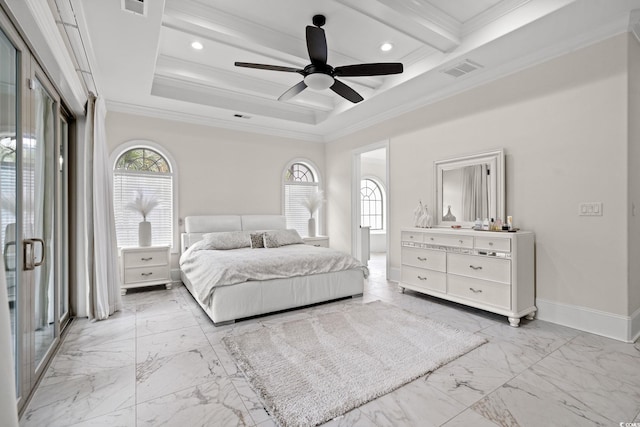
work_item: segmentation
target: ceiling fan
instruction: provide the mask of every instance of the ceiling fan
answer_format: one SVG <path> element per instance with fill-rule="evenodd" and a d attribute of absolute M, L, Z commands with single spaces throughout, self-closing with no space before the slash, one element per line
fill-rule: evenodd
<path fill-rule="evenodd" d="M 327 46 L 325 32 L 321 27 L 326 23 L 325 15 L 315 15 L 312 21 L 314 26 L 306 26 L 306 36 L 307 48 L 311 63 L 302 69 L 290 67 L 242 62 L 235 62 L 235 66 L 285 72 L 295 72 L 301 74 L 304 78 L 303 80 L 286 91 L 277 100 L 285 101 L 295 96 L 308 87 L 317 90 L 329 89 L 353 103 L 357 103 L 363 100 L 362 96 L 346 84 L 336 79 L 336 77 L 348 77 L 371 76 L 398 74 L 403 72 L 403 63 L 370 63 L 333 67 L 327 63 Z"/>

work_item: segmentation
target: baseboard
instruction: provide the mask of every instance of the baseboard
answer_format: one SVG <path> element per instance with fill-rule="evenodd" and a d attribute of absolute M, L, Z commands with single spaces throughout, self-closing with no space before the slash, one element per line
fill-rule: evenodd
<path fill-rule="evenodd" d="M 388 280 L 396 282 L 399 282 L 401 278 L 401 270 L 398 268 L 390 268 L 389 274 L 388 276 Z"/>
<path fill-rule="evenodd" d="M 632 322 L 640 329 L 640 310 L 634 313 L 635 320 L 628 316 L 623 316 L 579 306 L 572 305 L 536 298 L 536 305 L 538 309 L 536 316 L 539 319 L 562 325 L 625 342 L 632 342 Z"/>
<path fill-rule="evenodd" d="M 634 342 L 640 338 L 640 307 L 632 314 L 629 320 L 629 341 Z"/>

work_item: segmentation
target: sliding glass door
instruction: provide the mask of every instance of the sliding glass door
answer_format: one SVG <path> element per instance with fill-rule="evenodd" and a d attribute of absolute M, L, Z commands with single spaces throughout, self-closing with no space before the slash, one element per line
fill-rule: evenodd
<path fill-rule="evenodd" d="M 18 186 L 18 159 L 17 150 L 18 124 L 20 120 L 18 79 L 19 71 L 19 58 L 17 50 L 3 31 L 0 31 L 0 209 L 0 239 L 2 246 L 3 268 L 0 274 L 4 274 L 7 290 L 11 322 L 11 330 L 15 369 L 15 376 L 18 397 L 21 396 L 21 391 L 17 364 L 19 352 L 19 319 L 20 299 L 18 281 L 17 266 L 19 261 L 16 240 L 17 236 L 18 200 L 16 190 Z"/>
<path fill-rule="evenodd" d="M 9 300 L 17 392 L 17 406 L 21 409 L 47 365 L 60 338 L 61 328 L 69 321 L 68 252 L 68 177 L 66 157 L 70 132 L 70 117 L 64 115 L 59 95 L 9 20 L 0 9 L 0 239 L 4 264 L 3 274 L 6 281 Z"/>
<path fill-rule="evenodd" d="M 56 256 L 55 249 L 55 202 L 56 162 L 54 156 L 56 145 L 56 102 L 38 74 L 34 72 L 30 81 L 31 97 L 31 111 L 32 115 L 30 137 L 23 140 L 22 186 L 23 194 L 23 224 L 24 228 L 23 251 L 25 255 L 24 264 L 24 275 L 31 287 L 33 304 L 32 331 L 34 351 L 33 368 L 37 373 L 58 334 L 56 333 L 55 292 L 55 278 L 54 269 Z M 33 69 L 40 71 L 36 65 L 32 64 Z"/>

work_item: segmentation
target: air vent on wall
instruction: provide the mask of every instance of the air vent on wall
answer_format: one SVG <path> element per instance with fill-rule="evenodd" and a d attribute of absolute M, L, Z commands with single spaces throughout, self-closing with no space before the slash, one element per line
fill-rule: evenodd
<path fill-rule="evenodd" d="M 146 16 L 146 6 L 144 0 L 121 0 L 121 4 L 122 10 L 130 12 L 139 15 Z"/>
<path fill-rule="evenodd" d="M 469 60 L 464 60 L 464 61 L 452 67 L 443 70 L 443 72 L 457 78 L 464 75 L 483 67 L 482 66 Z"/>

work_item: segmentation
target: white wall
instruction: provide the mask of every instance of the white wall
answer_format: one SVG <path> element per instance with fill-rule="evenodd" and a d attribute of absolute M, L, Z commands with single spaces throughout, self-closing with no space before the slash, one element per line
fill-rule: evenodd
<path fill-rule="evenodd" d="M 536 270 L 537 298 L 557 304 L 565 304 L 620 316 L 628 316 L 626 227 L 627 185 L 627 35 L 620 35 L 404 115 L 329 144 L 326 157 L 330 235 L 333 247 L 350 251 L 350 187 L 342 184 L 348 182 L 352 149 L 386 138 L 390 139 L 390 190 L 391 196 L 389 249 L 392 270 L 400 267 L 400 228 L 411 225 L 413 210 L 419 198 L 433 203 L 433 161 L 504 146 L 506 154 L 507 215 L 513 215 L 516 226 L 536 233 Z M 598 200 L 604 203 L 604 217 L 578 217 L 578 203 Z"/>
<path fill-rule="evenodd" d="M 629 182 L 629 201 L 627 209 L 630 213 L 628 224 L 629 248 L 629 303 L 628 312 L 635 317 L 630 339 L 636 338 L 640 332 L 640 199 L 640 43 L 633 35 L 629 34 L 629 141 L 628 160 Z"/>
<path fill-rule="evenodd" d="M 321 176 L 325 176 L 324 169 L 324 145 L 277 137 L 190 124 L 121 113 L 111 112 L 107 116 L 107 139 L 111 151 L 124 142 L 135 139 L 151 140 L 165 148 L 178 163 L 178 195 L 179 217 L 206 214 L 282 214 L 282 174 L 287 163 L 294 158 L 308 158 L 319 168 Z M 177 268 L 177 256 L 173 256 L 173 267 Z"/>

